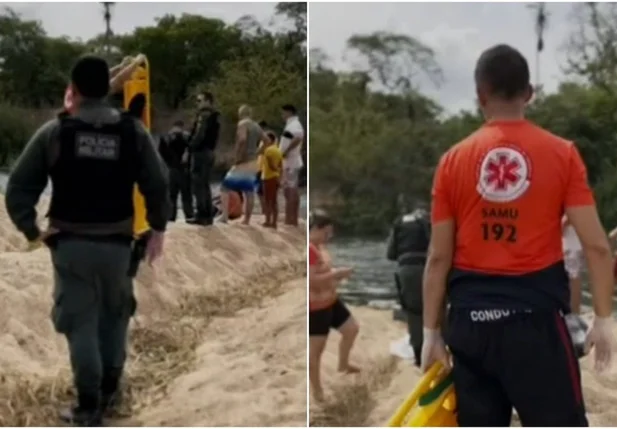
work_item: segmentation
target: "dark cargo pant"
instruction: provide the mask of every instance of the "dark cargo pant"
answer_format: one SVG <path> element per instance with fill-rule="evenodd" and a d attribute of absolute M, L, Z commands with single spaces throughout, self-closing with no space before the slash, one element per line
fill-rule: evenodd
<path fill-rule="evenodd" d="M 513 407 L 517 411 L 522 426 L 541 427 L 588 427 L 581 383 L 580 368 L 567 327 L 562 315 L 557 311 L 516 312 L 497 309 L 480 309 L 476 310 L 456 308 L 450 311 L 448 333 L 445 338 L 453 357 L 453 369 L 452 373 L 458 411 L 457 418 L 459 427 L 501 427 L 510 426 Z"/>
<path fill-rule="evenodd" d="M 52 246 L 51 252 L 54 271 L 54 304 L 52 312 L 52 319 L 57 332 L 64 334 L 68 341 L 75 386 L 81 402 L 95 403 L 99 401 L 102 395 L 113 394 L 118 385 L 123 369 L 126 357 L 127 333 L 130 319 L 136 308 L 132 280 L 127 274 L 130 260 L 130 243 L 119 243 L 92 241 L 74 238 L 60 238 Z"/>
<path fill-rule="evenodd" d="M 423 310 L 422 285 L 424 265 L 403 265 L 398 267 L 396 276 L 400 293 L 401 305 L 406 314 L 409 336 L 410 334 L 410 344 L 414 352 L 417 365 L 420 365 L 420 361 L 423 338 Z"/>
<path fill-rule="evenodd" d="M 170 168 L 169 174 L 170 176 L 170 192 L 171 206 L 170 220 L 176 221 L 178 207 L 177 205 L 179 193 L 181 198 L 183 211 L 186 219 L 192 218 L 194 213 L 193 206 L 193 196 L 191 190 L 191 179 L 189 171 L 183 168 Z"/>
<path fill-rule="evenodd" d="M 212 221 L 214 214 L 214 208 L 212 202 L 212 194 L 210 184 L 210 178 L 214 163 L 214 153 L 208 149 L 204 151 L 195 152 L 192 154 L 191 169 L 191 183 L 192 191 L 196 201 L 196 218 L 200 220 L 205 220 Z"/>

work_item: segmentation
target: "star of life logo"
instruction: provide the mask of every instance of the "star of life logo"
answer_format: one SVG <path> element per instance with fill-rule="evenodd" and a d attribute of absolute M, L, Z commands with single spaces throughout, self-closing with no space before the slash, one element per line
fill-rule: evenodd
<path fill-rule="evenodd" d="M 478 181 L 476 189 L 479 194 L 487 201 L 504 203 L 514 201 L 520 197 L 526 192 L 530 185 L 531 171 L 531 167 L 527 157 L 520 149 L 513 147 L 505 146 L 490 150 L 484 157 L 479 165 Z"/>

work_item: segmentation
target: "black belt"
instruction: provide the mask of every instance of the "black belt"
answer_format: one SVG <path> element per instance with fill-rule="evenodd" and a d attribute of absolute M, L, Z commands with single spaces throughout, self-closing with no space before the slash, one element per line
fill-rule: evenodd
<path fill-rule="evenodd" d="M 405 254 L 400 257 L 399 257 L 397 261 L 399 265 L 399 266 L 416 265 L 425 265 L 426 263 L 426 259 L 427 259 L 425 255 L 411 254 Z"/>

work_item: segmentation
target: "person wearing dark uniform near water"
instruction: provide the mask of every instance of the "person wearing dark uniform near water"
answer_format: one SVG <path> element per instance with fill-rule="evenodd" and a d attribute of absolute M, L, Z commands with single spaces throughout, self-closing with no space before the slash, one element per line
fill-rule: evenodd
<path fill-rule="evenodd" d="M 170 215 L 170 221 L 175 221 L 177 216 L 177 202 L 179 194 L 181 198 L 183 211 L 186 219 L 191 219 L 193 216 L 193 198 L 190 186 L 190 174 L 188 160 L 188 142 L 189 134 L 183 129 L 184 123 L 180 120 L 174 123 L 174 125 L 167 135 L 162 137 L 159 146 L 159 153 L 169 169 L 170 193 L 171 206 Z"/>
<path fill-rule="evenodd" d="M 579 237 L 589 266 L 594 318 L 588 337 L 588 347 L 592 344 L 596 370 L 605 370 L 611 362 L 615 342 L 612 332 L 612 297 L 613 287 L 612 256 L 606 234 L 600 222 L 583 161 L 574 143 L 551 133 L 525 119 L 525 108 L 533 94 L 527 61 L 518 51 L 508 45 L 497 45 L 483 52 L 476 65 L 475 76 L 477 99 L 487 122 L 481 128 L 446 152 L 437 165 L 432 192 L 432 230 L 423 288 L 424 339 L 421 364 L 426 369 L 438 360 L 448 367 L 450 360 L 439 328 L 446 291 L 449 305 L 447 343 L 453 364 L 452 370 L 459 426 L 510 426 L 513 407 L 523 426 L 558 427 L 587 426 L 579 365 L 564 318 L 569 311 L 570 291 L 562 251 L 562 217 L 565 213 Z"/>
<path fill-rule="evenodd" d="M 190 134 L 189 143 L 191 178 L 191 186 L 196 204 L 196 214 L 194 218 L 186 220 L 189 224 L 212 225 L 215 214 L 215 210 L 212 203 L 212 196 L 210 180 L 215 160 L 215 151 L 220 129 L 219 112 L 213 107 L 214 99 L 212 94 L 207 91 L 198 95 L 197 102 L 198 112 Z"/>
<path fill-rule="evenodd" d="M 109 106 L 105 100 L 109 87 L 109 71 L 105 60 L 94 56 L 86 56 L 79 59 L 70 74 L 75 108 L 73 113 L 64 112 L 38 129 L 17 161 L 8 182 L 5 203 L 12 222 L 26 237 L 32 249 L 44 243 L 49 247 L 54 271 L 54 300 L 52 319 L 56 330 L 67 338 L 77 397 L 77 407 L 61 411 L 60 418 L 77 426 L 96 426 L 102 424 L 102 415 L 112 405 L 117 395 L 126 357 L 128 324 L 137 306 L 129 270 L 133 234 L 133 190 L 136 182 L 145 198 L 149 222 L 153 230 L 145 253 L 151 263 L 161 255 L 169 207 L 166 169 L 159 158 L 149 133 L 137 120 Z M 50 227 L 43 233 L 37 225 L 36 205 L 50 177 L 53 186 L 48 215 Z"/>
<path fill-rule="evenodd" d="M 421 205 L 413 211 L 398 217 L 393 225 L 387 247 L 387 258 L 392 261 L 397 262 L 398 266 L 395 275 L 395 280 L 401 306 L 406 316 L 411 346 L 413 350 L 416 366 L 421 365 L 422 330 L 422 279 L 430 237 L 430 221 L 428 213 Z"/>

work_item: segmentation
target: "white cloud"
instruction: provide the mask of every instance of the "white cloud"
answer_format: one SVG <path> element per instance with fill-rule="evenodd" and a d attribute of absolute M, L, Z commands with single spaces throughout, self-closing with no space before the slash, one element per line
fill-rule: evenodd
<path fill-rule="evenodd" d="M 112 7 L 112 29 L 116 34 L 129 33 L 136 27 L 154 25 L 156 18 L 168 14 L 179 15 L 183 13 L 197 14 L 220 19 L 231 24 L 244 15 L 254 15 L 260 23 L 267 24 L 274 13 L 276 3 L 272 2 L 250 3 L 225 2 L 213 3 L 185 3 L 181 2 L 173 3 L 119 2 Z M 10 7 L 28 19 L 40 20 L 48 34 L 52 36 L 67 35 L 74 38 L 80 38 L 85 40 L 105 31 L 102 4 L 97 2 L 66 3 L 62 2 L 49 3 L 0 3 L 0 9 Z"/>
<path fill-rule="evenodd" d="M 533 13 L 525 3 L 309 3 L 309 42 L 311 48 L 321 48 L 331 59 L 330 64 L 337 69 L 350 69 L 350 64 L 344 59 L 345 41 L 352 35 L 382 30 L 406 34 L 417 38 L 435 50 L 437 59 L 444 72 L 446 83 L 437 89 L 426 79 L 419 79 L 418 83 L 424 93 L 436 99 L 451 112 L 474 106 L 473 68 L 478 57 L 483 50 L 498 43 L 507 43 L 519 49 L 528 59 L 532 73 L 535 79 L 535 58 L 536 38 Z M 573 4 L 563 3 L 548 3 L 549 24 L 545 39 L 545 49 L 541 57 L 541 80 L 546 90 L 550 91 L 557 88 L 559 80 L 564 79 L 561 67 L 565 62 L 565 55 L 561 47 L 568 34 L 568 26 L 572 23 L 567 19 Z"/>

